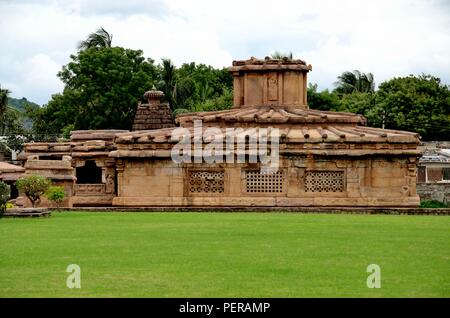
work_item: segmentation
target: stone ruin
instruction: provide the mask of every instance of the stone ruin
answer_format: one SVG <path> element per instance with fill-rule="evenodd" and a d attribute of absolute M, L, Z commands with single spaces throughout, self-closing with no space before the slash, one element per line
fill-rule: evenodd
<path fill-rule="evenodd" d="M 311 110 L 307 104 L 307 74 L 312 68 L 301 60 L 252 58 L 244 61 L 234 61 L 230 71 L 234 79 L 234 105 L 230 110 L 181 114 L 172 122 L 169 105 L 159 102 L 163 92 L 153 90 L 145 93 L 149 103 L 139 105 L 132 131 L 72 131 L 70 143 L 32 143 L 25 146 L 24 160 L 28 172 L 45 160 L 71 162 L 62 164 L 66 169 L 53 169 L 53 162 L 42 166 L 39 172 L 45 174 L 45 165 L 50 179 L 63 174 L 68 196 L 67 206 L 111 206 L 191 207 L 195 206 L 228 207 L 300 207 L 304 206 L 325 207 L 408 207 L 420 205 L 416 189 L 417 160 L 421 156 L 419 135 L 415 133 L 367 127 L 364 116 L 349 113 Z M 215 128 L 215 137 L 243 139 L 243 144 L 236 143 L 235 148 L 227 150 L 227 155 L 233 157 L 244 155 L 245 161 L 207 163 L 205 159 L 178 163 L 172 159 L 171 154 L 179 139 L 174 138 L 180 128 L 189 134 L 194 154 L 196 146 L 205 151 L 210 143 L 195 135 L 198 121 L 204 129 Z M 248 139 L 261 137 L 261 128 L 267 129 L 269 135 L 279 131 L 278 169 L 269 173 L 263 171 L 263 162 L 250 160 L 250 147 L 247 143 Z M 230 127 L 235 129 L 231 136 L 227 131 Z M 251 128 L 259 128 L 255 132 L 247 133 Z"/>

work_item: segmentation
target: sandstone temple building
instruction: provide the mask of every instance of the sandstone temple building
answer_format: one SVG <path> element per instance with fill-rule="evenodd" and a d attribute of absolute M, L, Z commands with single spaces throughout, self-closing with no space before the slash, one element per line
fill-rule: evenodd
<path fill-rule="evenodd" d="M 419 198 L 416 191 L 417 162 L 422 153 L 418 150 L 419 137 L 416 133 L 367 127 L 364 116 L 348 113 L 312 110 L 307 105 L 307 74 L 312 68 L 301 60 L 252 58 L 248 60 L 234 61 L 230 71 L 234 78 L 234 105 L 230 110 L 180 114 L 172 121 L 169 105 L 160 102 L 163 93 L 153 89 L 146 93 L 147 103 L 139 105 L 132 131 L 109 130 L 87 131 L 73 131 L 69 142 L 27 144 L 23 155 L 25 174 L 41 174 L 64 186 L 68 195 L 65 206 L 162 206 L 185 207 L 189 206 L 238 207 L 260 206 L 265 207 L 339 206 L 384 207 L 419 206 Z M 182 152 L 195 153 L 195 147 L 205 150 L 210 144 L 206 139 L 195 135 L 200 122 L 202 129 L 215 128 L 214 138 L 237 138 L 233 149 L 227 148 L 224 154 L 229 158 L 243 155 L 244 161 L 207 162 L 206 158 L 195 158 L 189 162 L 176 162 L 171 155 L 175 145 L 180 141 L 179 131 L 187 133 L 192 150 Z M 262 130 L 279 133 L 277 148 L 278 168 L 273 171 L 263 171 L 263 162 L 250 159 L 251 146 L 247 142 Z M 267 138 L 268 152 L 273 151 L 273 139 Z"/>

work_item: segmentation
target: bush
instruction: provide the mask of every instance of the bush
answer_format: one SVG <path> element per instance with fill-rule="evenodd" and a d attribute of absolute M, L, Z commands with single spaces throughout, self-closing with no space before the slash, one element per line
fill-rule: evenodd
<path fill-rule="evenodd" d="M 39 204 L 41 200 L 41 196 L 47 191 L 51 183 L 50 180 L 43 176 L 39 175 L 29 175 L 20 178 L 17 180 L 16 185 L 18 189 L 24 192 L 27 197 L 31 202 L 33 207 L 35 207 Z"/>
<path fill-rule="evenodd" d="M 446 204 L 442 202 L 435 200 L 430 200 L 428 201 L 423 201 L 420 203 L 420 207 L 423 208 L 448 208 L 450 207 L 449 204 Z"/>
<path fill-rule="evenodd" d="M 9 198 L 10 194 L 10 187 L 5 183 L 1 181 L 0 182 L 0 213 L 3 213 L 6 209 L 6 204 Z"/>
<path fill-rule="evenodd" d="M 60 186 L 50 186 L 45 194 L 45 197 L 49 200 L 55 203 L 58 208 L 59 208 L 61 204 L 65 197 L 65 192 L 64 187 Z"/>

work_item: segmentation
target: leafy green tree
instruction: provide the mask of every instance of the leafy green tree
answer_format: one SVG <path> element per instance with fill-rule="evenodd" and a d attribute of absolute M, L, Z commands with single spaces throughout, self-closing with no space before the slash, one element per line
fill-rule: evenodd
<path fill-rule="evenodd" d="M 210 99 L 205 100 L 205 101 L 195 105 L 192 111 L 200 112 L 201 111 L 214 111 L 230 109 L 233 105 L 233 93 L 231 89 L 226 89 L 220 96 Z"/>
<path fill-rule="evenodd" d="M 156 70 L 151 59 L 146 60 L 142 55 L 142 51 L 115 47 L 99 50 L 92 48 L 82 51 L 77 56 L 71 55 L 73 61 L 65 66 L 58 75 L 66 85 L 63 96 L 69 98 L 68 104 L 75 109 L 76 117 L 73 123 L 77 129 L 103 129 L 116 128 L 129 129 L 132 124 L 138 101 L 146 90 L 153 86 L 153 82 L 156 76 Z"/>
<path fill-rule="evenodd" d="M 38 110 L 31 111 L 28 115 L 34 119 L 33 132 L 38 136 L 47 136 L 56 135 L 60 136 L 62 132 L 66 132 L 69 125 L 76 129 L 130 129 L 134 118 L 138 100 L 140 100 L 145 91 L 152 87 L 156 77 L 156 68 L 153 64 L 153 60 L 145 59 L 142 55 L 142 51 L 126 49 L 119 47 L 113 47 L 104 49 L 88 48 L 71 57 L 72 61 L 63 67 L 63 70 L 57 74 L 65 84 L 64 93 L 54 95 L 47 105 Z"/>
<path fill-rule="evenodd" d="M 5 211 L 7 202 L 10 196 L 10 186 L 5 183 L 1 181 L 0 182 L 0 213 L 6 212 Z"/>
<path fill-rule="evenodd" d="M 53 95 L 51 100 L 45 105 L 43 107 L 37 108 L 27 106 L 25 112 L 28 117 L 32 119 L 33 124 L 32 125 L 31 133 L 33 141 L 56 141 L 63 136 L 67 138 L 67 130 L 75 127 L 74 120 L 77 116 L 76 111 L 79 108 L 75 106 L 77 101 L 78 91 L 70 89 L 65 89 L 63 94 L 57 94 Z"/>
<path fill-rule="evenodd" d="M 378 124 L 375 119 L 373 122 L 372 113 L 373 110 L 376 105 L 376 94 L 354 92 L 356 93 L 344 95 L 341 97 L 339 111 L 348 112 L 352 112 L 352 113 L 364 115 L 368 120 L 369 125 L 377 126 Z"/>
<path fill-rule="evenodd" d="M 46 198 L 52 202 L 54 202 L 58 208 L 60 207 L 66 195 L 64 188 L 65 187 L 59 186 L 50 186 L 46 192 L 45 195 Z"/>
<path fill-rule="evenodd" d="M 450 135 L 450 93 L 448 85 L 442 85 L 439 78 L 428 75 L 422 75 L 417 77 L 413 76 L 394 78 L 381 84 L 377 93 L 376 102 L 369 115 L 372 119 L 373 123 L 379 126 L 387 128 L 414 131 L 420 133 L 424 140 L 447 140 Z"/>
<path fill-rule="evenodd" d="M 94 33 L 92 33 L 88 35 L 87 39 L 80 42 L 78 46 L 79 50 L 84 50 L 90 48 L 110 48 L 112 44 L 112 38 L 113 36 L 102 27 L 101 27 Z"/>
<path fill-rule="evenodd" d="M 338 95 L 331 92 L 327 89 L 320 92 L 319 93 L 317 84 L 309 84 L 307 91 L 307 100 L 308 106 L 312 109 L 328 111 L 338 111 L 341 106 L 341 102 Z"/>
<path fill-rule="evenodd" d="M 226 69 L 214 69 L 213 67 L 202 64 L 190 63 L 186 63 L 177 69 L 169 59 L 163 59 L 160 68 L 160 79 L 159 86 L 165 93 L 166 99 L 170 104 L 173 110 L 183 109 L 187 111 L 197 111 L 198 107 L 209 100 L 217 98 L 223 94 L 232 87 L 232 77 Z"/>
<path fill-rule="evenodd" d="M 339 94 L 349 94 L 357 92 L 360 93 L 371 93 L 375 91 L 375 85 L 374 78 L 372 73 L 363 73 L 357 70 L 352 71 L 354 72 L 347 71 L 338 76 L 338 80 L 334 83 L 336 87 L 334 91 Z"/>
<path fill-rule="evenodd" d="M 33 207 L 36 207 L 41 201 L 41 197 L 45 194 L 49 187 L 51 183 L 49 179 L 43 176 L 39 175 L 28 175 L 19 178 L 16 182 L 17 188 L 22 191 L 31 202 Z"/>

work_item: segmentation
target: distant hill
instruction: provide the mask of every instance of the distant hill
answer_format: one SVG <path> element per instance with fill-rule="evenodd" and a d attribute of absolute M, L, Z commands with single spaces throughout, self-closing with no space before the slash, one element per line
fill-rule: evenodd
<path fill-rule="evenodd" d="M 24 97 L 20 99 L 9 97 L 8 98 L 8 105 L 19 110 L 20 112 L 24 112 L 25 110 L 25 106 L 28 104 L 33 107 L 39 107 L 41 106 L 33 102 L 29 101 Z"/>
<path fill-rule="evenodd" d="M 9 97 L 8 98 L 8 106 L 9 106 L 18 110 L 22 114 L 21 118 L 23 125 L 26 129 L 30 129 L 32 126 L 32 122 L 30 118 L 29 118 L 24 114 L 26 105 L 30 105 L 31 107 L 36 108 L 40 107 L 41 106 L 36 103 L 32 102 L 28 100 L 24 97 L 20 99 Z"/>

